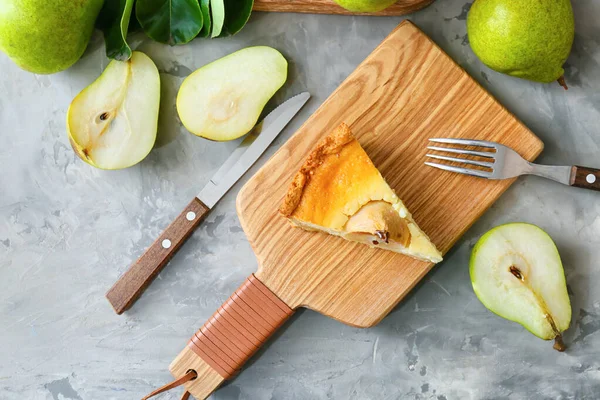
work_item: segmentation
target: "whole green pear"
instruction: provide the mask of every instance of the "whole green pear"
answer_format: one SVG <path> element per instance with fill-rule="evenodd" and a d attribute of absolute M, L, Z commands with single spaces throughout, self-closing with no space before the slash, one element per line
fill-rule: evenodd
<path fill-rule="evenodd" d="M 497 71 L 513 76 L 539 82 L 551 82 L 557 80 L 564 86 L 563 73 L 563 66 L 570 53 L 574 37 L 574 16 L 570 0 L 475 0 L 469 12 L 467 20 L 467 29 L 470 44 L 474 52 L 485 65 Z"/>
<path fill-rule="evenodd" d="M 345 9 L 352 12 L 357 12 L 366 13 L 377 12 L 382 10 L 392 5 L 399 0 L 335 0 L 336 3 Z"/>
<path fill-rule="evenodd" d="M 67 69 L 81 57 L 87 46 L 93 31 L 96 18 L 103 4 L 103 0 L 0 0 L 0 49 L 4 52 L 20 67 L 31 72 L 42 74 L 50 74 Z"/>

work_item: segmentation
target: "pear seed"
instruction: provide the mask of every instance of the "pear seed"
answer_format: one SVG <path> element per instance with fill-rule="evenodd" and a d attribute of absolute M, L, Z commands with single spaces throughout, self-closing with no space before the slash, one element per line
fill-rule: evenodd
<path fill-rule="evenodd" d="M 511 266 L 509 269 L 509 270 L 517 279 L 522 280 L 523 280 L 523 277 L 520 270 L 516 267 L 515 266 Z"/>

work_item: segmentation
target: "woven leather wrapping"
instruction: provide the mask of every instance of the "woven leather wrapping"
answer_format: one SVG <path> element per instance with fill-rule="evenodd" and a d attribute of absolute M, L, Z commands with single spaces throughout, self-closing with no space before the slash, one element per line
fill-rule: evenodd
<path fill-rule="evenodd" d="M 277 329 L 293 314 L 292 310 L 269 289 L 252 274 L 217 311 L 191 339 L 188 345 L 192 350 L 225 379 L 231 378 Z"/>

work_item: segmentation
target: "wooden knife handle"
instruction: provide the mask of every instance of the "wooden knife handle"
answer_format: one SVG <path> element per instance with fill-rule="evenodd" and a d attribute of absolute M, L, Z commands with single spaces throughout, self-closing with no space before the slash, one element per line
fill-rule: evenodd
<path fill-rule="evenodd" d="M 205 399 L 221 385 L 224 381 L 233 377 L 252 356 L 294 312 L 267 287 L 252 274 L 217 311 L 190 340 L 187 346 L 171 364 L 170 371 L 177 379 L 191 370 L 197 371 L 198 376 L 195 380 L 185 383 L 185 388 L 197 399 Z"/>
<path fill-rule="evenodd" d="M 570 185 L 576 187 L 600 191 L 600 170 L 598 169 L 589 168 L 577 166 L 573 166 L 572 168 Z"/>
<path fill-rule="evenodd" d="M 130 268 L 126 271 L 106 294 L 107 298 L 117 314 L 121 314 L 131 306 L 160 272 L 185 241 L 186 241 L 206 215 L 210 209 L 198 198 L 194 198 L 160 236 Z"/>

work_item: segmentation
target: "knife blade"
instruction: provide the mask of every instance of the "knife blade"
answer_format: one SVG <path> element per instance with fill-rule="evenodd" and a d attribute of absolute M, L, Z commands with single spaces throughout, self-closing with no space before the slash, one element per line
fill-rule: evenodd
<path fill-rule="evenodd" d="M 311 96 L 307 91 L 289 99 L 267 115 L 241 143 L 197 196 L 203 203 L 212 208 L 256 161 L 308 100 Z"/>
<path fill-rule="evenodd" d="M 229 190 L 260 157 L 273 141 L 300 110 L 311 96 L 307 91 L 289 99 L 269 113 L 245 138 L 201 191 L 143 254 L 117 281 L 105 295 L 117 314 L 121 314 L 131 306 L 166 265 L 170 259 L 190 236 L 208 213 Z"/>

